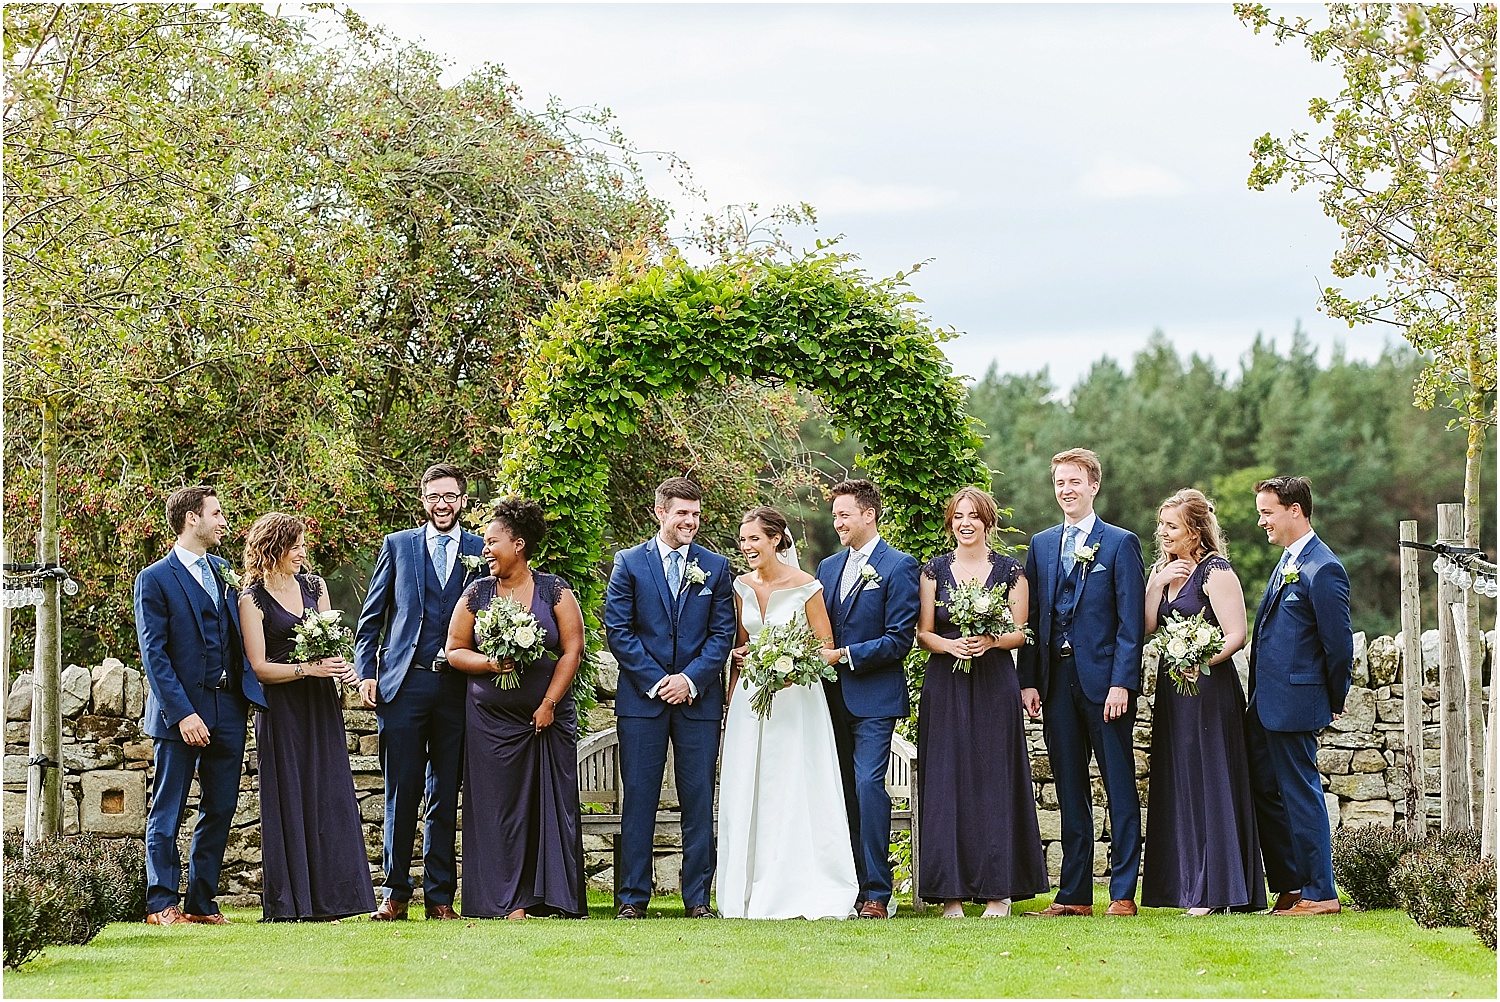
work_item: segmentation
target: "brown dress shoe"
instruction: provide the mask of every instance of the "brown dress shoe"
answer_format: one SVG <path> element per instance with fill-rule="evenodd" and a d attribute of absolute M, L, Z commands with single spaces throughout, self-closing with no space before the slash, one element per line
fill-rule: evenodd
<path fill-rule="evenodd" d="M 1137 915 L 1137 907 L 1133 899 L 1112 900 L 1105 913 L 1108 916 L 1133 917 Z"/>
<path fill-rule="evenodd" d="M 1092 905 L 1075 905 L 1063 904 L 1055 902 L 1042 911 L 1024 912 L 1025 917 L 1040 917 L 1049 918 L 1069 916 L 1093 916 L 1093 910 Z"/>
<path fill-rule="evenodd" d="M 425 918 L 431 920 L 458 920 L 460 917 L 450 905 L 446 904 L 424 905 Z"/>
<path fill-rule="evenodd" d="M 685 914 L 687 918 L 719 918 L 720 916 L 707 905 L 700 905 L 686 909 Z"/>
<path fill-rule="evenodd" d="M 1334 914 L 1341 912 L 1341 906 L 1338 899 L 1323 901 L 1314 901 L 1303 898 L 1289 909 L 1273 911 L 1272 915 L 1283 916 L 1300 916 Z"/>
<path fill-rule="evenodd" d="M 1289 910 L 1301 900 L 1302 896 L 1300 891 L 1290 891 L 1286 892 L 1280 892 L 1275 903 L 1270 910 L 1272 913 L 1276 912 Z"/>
<path fill-rule="evenodd" d="M 886 919 L 890 916 L 887 907 L 884 903 L 872 900 L 868 900 L 862 905 L 859 912 L 859 917 L 867 919 Z"/>
<path fill-rule="evenodd" d="M 146 923 L 165 926 L 188 923 L 189 919 L 181 912 L 178 906 L 174 905 L 150 914 L 145 919 Z"/>
<path fill-rule="evenodd" d="M 230 924 L 228 919 L 221 913 L 206 914 L 202 915 L 187 913 L 182 913 L 182 917 L 191 923 L 222 925 Z"/>
<path fill-rule="evenodd" d="M 642 919 L 646 917 L 646 913 L 644 909 L 630 904 L 622 904 L 619 908 L 616 917 L 618 919 Z"/>
<path fill-rule="evenodd" d="M 407 919 L 409 903 L 405 901 L 400 901 L 388 896 L 370 916 L 371 921 L 390 921 Z"/>

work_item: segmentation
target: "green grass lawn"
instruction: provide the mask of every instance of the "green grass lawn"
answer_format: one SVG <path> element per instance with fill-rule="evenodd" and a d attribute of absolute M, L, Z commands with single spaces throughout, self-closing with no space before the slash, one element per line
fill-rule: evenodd
<path fill-rule="evenodd" d="M 1244 915 L 1188 920 L 1173 910 L 1144 910 L 1137 919 L 941 920 L 935 908 L 918 917 L 904 907 L 893 921 L 760 922 L 683 920 L 679 899 L 657 900 L 647 921 L 615 922 L 606 896 L 597 895 L 590 920 L 371 923 L 357 918 L 334 924 L 256 924 L 256 911 L 231 912 L 231 927 L 111 925 L 86 947 L 54 947 L 20 971 L 4 973 L 5 997 L 340 996 L 943 996 L 1496 997 L 1496 957 L 1466 929 L 1423 930 L 1400 911 L 1343 914 L 1332 918 L 1281 919 Z"/>

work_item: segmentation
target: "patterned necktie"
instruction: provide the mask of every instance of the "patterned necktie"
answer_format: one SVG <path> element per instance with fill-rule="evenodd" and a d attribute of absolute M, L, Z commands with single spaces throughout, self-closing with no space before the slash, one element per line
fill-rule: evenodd
<path fill-rule="evenodd" d="M 845 566 L 840 585 L 840 600 L 847 599 L 859 578 L 862 569 L 866 561 L 865 555 L 859 551 L 851 551 Z"/>
<path fill-rule="evenodd" d="M 445 586 L 449 575 L 448 556 L 448 546 L 452 538 L 446 534 L 440 534 L 436 540 L 437 548 L 433 556 L 434 568 L 441 588 Z"/>
<path fill-rule="evenodd" d="M 679 594 L 681 583 L 681 574 L 680 563 L 682 558 L 680 552 L 672 549 L 668 554 L 668 565 L 666 571 L 666 578 L 669 592 L 674 598 Z"/>
<path fill-rule="evenodd" d="M 208 594 L 216 609 L 219 604 L 219 598 L 217 583 L 207 557 L 205 556 L 197 560 L 197 575 L 202 586 Z"/>
<path fill-rule="evenodd" d="M 1064 576 L 1070 574 L 1076 563 L 1076 551 L 1080 527 L 1075 525 L 1067 527 L 1062 545 L 1061 562 Z"/>
<path fill-rule="evenodd" d="M 1269 586 L 1273 591 L 1282 584 L 1282 573 L 1291 561 L 1291 554 L 1289 549 L 1286 549 L 1276 567 L 1269 582 Z"/>

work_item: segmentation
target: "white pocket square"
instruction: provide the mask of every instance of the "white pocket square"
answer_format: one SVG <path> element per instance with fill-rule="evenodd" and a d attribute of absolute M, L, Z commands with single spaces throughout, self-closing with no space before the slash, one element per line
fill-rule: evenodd
<path fill-rule="evenodd" d="M 1107 565 L 1100 564 L 1096 564 L 1090 571 L 1089 573 L 1098 573 L 1104 571 L 1108 569 Z"/>
<path fill-rule="evenodd" d="M 1299 597 L 1294 591 L 1286 595 L 1285 602 L 1289 603 L 1301 601 Z"/>
<path fill-rule="evenodd" d="M 881 586 L 878 582 L 871 582 L 865 585 L 864 590 L 868 591 L 875 590 L 879 590 Z"/>
<path fill-rule="evenodd" d="M 712 588 L 706 585 L 696 594 L 699 596 L 711 596 L 712 592 Z"/>

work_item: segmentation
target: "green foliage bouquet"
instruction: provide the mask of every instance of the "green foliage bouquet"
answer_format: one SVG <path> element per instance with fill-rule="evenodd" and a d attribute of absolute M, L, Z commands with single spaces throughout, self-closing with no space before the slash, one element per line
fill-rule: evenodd
<path fill-rule="evenodd" d="M 303 619 L 294 629 L 295 642 L 293 657 L 302 662 L 313 662 L 332 657 L 340 657 L 352 662 L 355 637 L 352 630 L 341 622 L 342 613 L 338 610 L 319 611 L 315 609 L 309 609 Z"/>
<path fill-rule="evenodd" d="M 1220 628 L 1206 621 L 1202 613 L 1185 618 L 1175 613 L 1161 625 L 1147 646 L 1166 664 L 1168 674 L 1181 695 L 1198 695 L 1196 680 L 1198 673 L 1206 676 L 1211 674 L 1208 662 L 1224 649 L 1224 635 Z"/>
<path fill-rule="evenodd" d="M 946 601 L 941 603 L 949 612 L 950 621 L 958 627 L 962 637 L 987 636 L 998 636 L 1018 630 L 1007 600 L 1008 585 L 1002 584 L 988 589 L 981 581 L 956 582 L 950 590 Z M 955 661 L 953 670 L 969 673 L 972 667 L 972 659 L 962 658 Z M 1035 642 L 1032 631 L 1026 626 L 1025 634 L 1027 643 Z"/>
<path fill-rule="evenodd" d="M 475 632 L 480 653 L 502 666 L 494 681 L 502 689 L 517 689 L 521 683 L 518 668 L 541 659 L 548 634 L 530 611 L 512 598 L 499 597 L 475 616 Z"/>
<path fill-rule="evenodd" d="M 800 611 L 787 624 L 766 624 L 750 644 L 741 668 L 741 676 L 747 689 L 753 685 L 757 687 L 751 698 L 751 708 L 762 720 L 769 716 L 775 693 L 790 685 L 810 686 L 824 680 L 837 681 L 837 668 L 826 663 L 822 657 L 823 640 L 817 636 L 808 623 L 805 614 Z"/>

